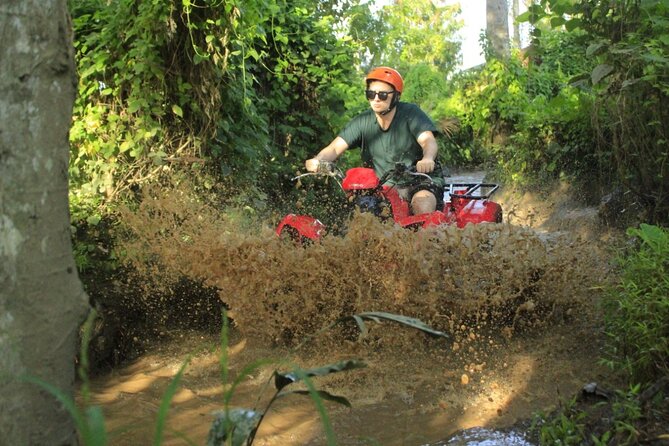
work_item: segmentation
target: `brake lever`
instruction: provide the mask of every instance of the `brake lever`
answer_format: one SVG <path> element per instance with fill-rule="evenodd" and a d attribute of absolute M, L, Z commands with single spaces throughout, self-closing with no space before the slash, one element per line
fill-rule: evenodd
<path fill-rule="evenodd" d="M 432 181 L 432 179 L 428 174 L 424 173 L 415 172 L 409 171 L 408 174 L 414 176 L 419 176 L 424 177 Z"/>
<path fill-rule="evenodd" d="M 424 177 L 433 182 L 432 178 L 428 174 L 416 172 L 415 170 L 415 166 L 407 166 L 403 163 L 399 162 L 395 164 L 395 168 L 391 171 L 384 175 L 386 183 L 391 177 L 395 176 L 399 178 L 403 175 L 408 175 L 413 176 Z"/>
<path fill-rule="evenodd" d="M 317 176 L 324 175 L 333 177 L 337 178 L 337 169 L 335 163 L 327 161 L 320 161 L 317 168 L 316 172 L 308 172 L 295 176 L 290 180 L 295 181 L 307 176 Z"/>
<path fill-rule="evenodd" d="M 314 176 L 321 175 L 321 173 L 315 172 L 308 172 L 301 174 L 291 178 L 291 181 L 295 181 L 300 179 L 304 177 L 310 176 Z"/>

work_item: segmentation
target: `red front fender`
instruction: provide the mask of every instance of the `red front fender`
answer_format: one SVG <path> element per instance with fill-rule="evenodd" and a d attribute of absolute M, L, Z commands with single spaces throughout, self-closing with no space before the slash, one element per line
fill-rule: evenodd
<path fill-rule="evenodd" d="M 296 234 L 298 236 L 313 240 L 318 240 L 325 234 L 326 230 L 325 225 L 317 219 L 306 215 L 288 214 L 280 222 L 276 230 L 276 234 L 280 236 L 284 230 L 292 229 Z"/>

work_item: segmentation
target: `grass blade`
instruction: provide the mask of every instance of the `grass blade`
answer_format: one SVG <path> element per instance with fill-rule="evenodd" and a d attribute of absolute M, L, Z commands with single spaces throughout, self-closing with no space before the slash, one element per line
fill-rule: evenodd
<path fill-rule="evenodd" d="M 162 444 L 167 413 L 172 400 L 176 392 L 183 374 L 190 360 L 190 358 L 184 362 L 179 370 L 170 383 L 163 397 L 159 408 L 156 425 L 156 429 L 154 439 L 154 446 L 159 446 Z"/>

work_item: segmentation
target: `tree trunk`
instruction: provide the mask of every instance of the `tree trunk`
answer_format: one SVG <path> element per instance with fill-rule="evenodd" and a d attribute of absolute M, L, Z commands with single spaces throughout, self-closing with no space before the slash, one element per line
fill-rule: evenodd
<path fill-rule="evenodd" d="M 520 28 L 519 24 L 516 20 L 519 14 L 520 8 L 519 4 L 519 0 L 512 0 L 512 7 L 513 29 L 513 40 L 515 48 L 521 48 Z"/>
<path fill-rule="evenodd" d="M 508 15 L 508 6 L 506 0 L 486 0 L 486 33 L 491 45 L 492 53 L 495 57 L 503 58 L 509 56 L 509 38 Z"/>
<path fill-rule="evenodd" d="M 34 384 L 23 381 L 22 376 L 36 377 L 60 389 L 66 396 L 74 394 L 75 358 L 79 326 L 88 308 L 87 298 L 80 283 L 72 254 L 68 206 L 68 137 L 76 88 L 76 77 L 67 0 L 3 0 L 0 12 L 0 443 L 10 445 L 70 445 L 78 443 L 72 419 L 55 397 Z"/>

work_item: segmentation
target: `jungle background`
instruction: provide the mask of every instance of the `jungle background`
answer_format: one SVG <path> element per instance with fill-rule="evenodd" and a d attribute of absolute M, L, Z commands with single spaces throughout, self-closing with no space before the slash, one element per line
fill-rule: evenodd
<path fill-rule="evenodd" d="M 362 93 L 364 72 L 376 65 L 394 66 L 403 74 L 406 87 L 401 99 L 421 105 L 444 134 L 439 138 L 441 163 L 452 169 L 480 169 L 509 190 L 547 194 L 566 183 L 572 199 L 586 206 L 597 206 L 600 225 L 622 233 L 615 280 L 598 282 L 598 273 L 581 279 L 602 295 L 602 360 L 620 380 L 619 405 L 608 425 L 594 429 L 576 403 L 564 405 L 561 413 L 548 416 L 539 440 L 598 444 L 634 442 L 666 435 L 666 414 L 661 411 L 669 359 L 667 281 L 669 198 L 667 132 L 669 125 L 669 1 L 589 1 L 545 0 L 534 2 L 515 20 L 531 24 L 531 46 L 520 49 L 515 38 L 496 46 L 493 36 L 482 33 L 486 63 L 459 72 L 458 8 L 424 0 L 396 1 L 379 9 L 364 1 L 250 0 L 70 0 L 80 86 L 70 134 L 70 207 L 75 254 L 80 275 L 99 316 L 86 361 L 92 373 L 103 373 L 143 354 L 150 346 L 188 328 L 220 332 L 223 306 L 242 332 L 288 347 L 349 310 L 403 311 L 414 305 L 429 323 L 440 325 L 435 307 L 398 295 L 416 284 L 378 279 L 377 287 L 391 296 L 376 308 L 302 308 L 303 303 L 320 299 L 302 283 L 313 279 L 287 267 L 328 261 L 331 252 L 356 252 L 365 245 L 338 245 L 334 239 L 304 255 L 304 251 L 274 246 L 265 235 L 284 213 L 299 210 L 320 215 L 329 224 L 340 224 L 336 210 L 321 199 L 329 186 L 317 183 L 298 188 L 292 178 L 303 169 L 303 162 L 328 143 L 351 117 L 368 106 Z M 580 271 L 566 259 L 527 255 L 520 285 L 509 278 L 503 285 L 473 284 L 471 291 L 454 284 L 480 316 L 483 299 L 491 309 L 490 295 L 521 295 L 531 282 L 534 300 L 543 295 L 554 308 Z M 523 245 L 527 252 L 544 252 L 533 241 L 502 231 L 510 246 Z M 279 304 L 259 308 L 248 300 L 271 295 L 278 302 L 289 302 L 278 317 Z M 406 250 L 388 244 L 383 257 L 396 247 L 395 262 L 405 264 Z M 353 150 L 340 161 L 341 166 L 357 165 L 360 156 Z M 471 315 L 450 316 L 451 329 Z M 536 268 L 557 273 L 545 276 L 537 283 Z M 500 310 L 496 317 L 507 322 L 515 315 Z M 330 276 L 329 288 L 344 289 Z M 507 267 L 515 261 L 500 254 Z M 247 273 L 263 280 L 246 281 Z M 490 236 L 470 235 L 479 242 Z M 425 293 L 436 300 L 437 289 Z M 220 242 L 221 234 L 236 234 Z"/>

